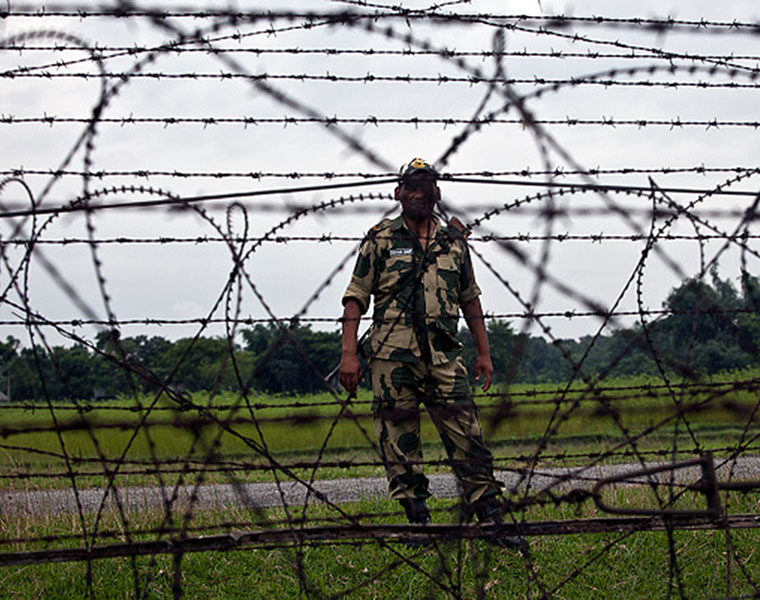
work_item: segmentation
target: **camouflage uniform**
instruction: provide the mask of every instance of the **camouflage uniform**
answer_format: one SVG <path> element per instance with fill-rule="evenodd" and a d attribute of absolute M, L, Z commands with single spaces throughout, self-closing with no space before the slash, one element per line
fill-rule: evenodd
<path fill-rule="evenodd" d="M 461 345 L 457 339 L 459 309 L 476 298 L 481 292 L 475 281 L 468 249 L 462 231 L 453 225 L 443 226 L 434 218 L 431 238 L 426 251 L 400 217 L 384 220 L 370 230 L 361 246 L 352 278 L 343 298 L 343 305 L 350 299 L 357 301 L 363 314 L 369 307 L 370 297 L 374 296 L 373 325 L 365 355 L 370 359 L 375 427 L 386 467 L 391 498 L 429 498 L 428 481 L 423 472 L 418 405 L 423 403 L 439 433 L 454 470 L 462 486 L 464 501 L 469 504 L 500 493 L 500 486 L 493 478 L 492 455 L 484 444 L 477 409 L 472 399 L 467 371 L 461 358 Z"/>

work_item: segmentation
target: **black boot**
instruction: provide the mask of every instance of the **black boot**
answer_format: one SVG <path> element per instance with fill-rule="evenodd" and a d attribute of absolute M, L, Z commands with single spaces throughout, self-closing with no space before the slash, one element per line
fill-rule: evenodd
<path fill-rule="evenodd" d="M 500 503 L 495 499 L 487 499 L 482 501 L 476 502 L 474 507 L 479 523 L 485 526 L 493 527 L 493 533 L 485 539 L 493 545 L 507 549 L 524 551 L 527 547 L 527 540 L 522 536 L 508 536 L 502 534 L 504 523 L 500 509 Z"/>
<path fill-rule="evenodd" d="M 431 522 L 431 516 L 425 500 L 419 499 L 405 499 L 407 498 L 399 500 L 406 513 L 408 521 L 413 524 L 426 524 Z"/>
<path fill-rule="evenodd" d="M 425 500 L 417 499 L 401 499 L 400 503 L 404 509 L 409 523 L 414 524 L 425 525 L 431 523 L 431 516 Z M 430 545 L 432 541 L 428 539 L 426 540 L 410 540 L 404 542 L 407 547 L 412 548 L 422 548 Z"/>

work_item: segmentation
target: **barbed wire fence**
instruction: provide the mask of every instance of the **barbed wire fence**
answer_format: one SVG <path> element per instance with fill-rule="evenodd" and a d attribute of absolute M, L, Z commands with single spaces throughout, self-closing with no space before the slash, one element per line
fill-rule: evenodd
<path fill-rule="evenodd" d="M 434 160 L 442 173 L 441 215 L 458 217 L 472 232 L 469 240 L 489 319 L 508 319 L 520 333 L 540 335 L 560 351 L 571 376 L 551 389 L 506 388 L 481 398 L 485 430 L 496 431 L 540 409 L 541 433 L 523 444 L 497 446 L 495 464 L 507 483 L 505 529 L 529 539 L 606 533 L 605 542 L 561 573 L 535 549 L 514 560 L 529 597 L 558 598 L 634 536 L 664 530 L 665 593 L 684 598 L 700 595 L 684 575 L 677 533 L 681 529 L 722 531 L 720 597 L 758 597 L 760 583 L 750 564 L 754 552 L 736 534 L 760 524 L 760 510 L 731 512 L 738 496 L 756 491 L 758 380 L 744 372 L 718 383 L 661 351 L 650 334 L 656 323 L 675 312 L 659 307 L 668 290 L 688 278 L 705 279 L 717 265 L 732 278 L 756 271 L 756 110 L 760 55 L 754 52 L 760 25 L 748 18 L 696 19 L 485 13 L 491 3 L 445 2 L 423 8 L 346 0 L 324 3 L 323 9 L 247 10 L 194 5 L 8 3 L 0 9 L 2 108 L 0 325 L 63 373 L 54 347 L 62 343 L 79 345 L 127 375 L 129 403 L 52 402 L 0 404 L 3 496 L 0 562 L 7 571 L 21 565 L 83 563 L 85 596 L 102 596 L 95 572 L 98 561 L 128 558 L 135 597 L 150 597 L 165 554 L 171 557 L 172 596 L 188 596 L 184 564 L 188 555 L 233 550 L 289 550 L 291 572 L 303 597 L 347 597 L 365 592 L 402 567 L 420 575 L 431 598 L 498 595 L 486 566 L 474 576 L 474 590 L 463 585 L 463 572 L 495 551 L 469 541 L 488 536 L 478 525 L 438 523 L 424 528 L 402 524 L 401 513 L 355 512 L 325 486 L 322 473 L 377 473 L 383 466 L 369 422 L 369 400 L 350 399 L 321 372 L 292 332 L 300 324 L 333 329 L 339 326 L 340 299 L 364 232 L 382 215 L 392 212 L 396 165 L 418 154 Z M 211 334 L 227 340 L 234 395 L 215 390 L 193 394 L 172 383 L 194 343 Z M 282 345 L 290 345 L 323 382 L 326 395 L 310 398 L 265 397 L 255 392 L 256 377 Z M 96 338 L 111 331 L 156 331 L 191 341 L 166 378 L 137 363 L 117 341 L 105 349 Z M 309 567 L 308 548 L 377 547 L 382 562 L 351 582 L 323 590 Z M 68 497 L 77 520 L 70 534 L 25 534 L 11 523 Z M 560 440 L 572 418 L 591 412 L 617 434 L 585 448 L 564 447 Z M 652 353 L 658 370 L 657 382 L 625 385 L 612 377 L 613 368 L 641 347 Z M 254 366 L 240 361 L 234 348 L 243 327 L 275 325 L 277 338 Z M 601 374 L 588 369 L 588 354 L 607 332 L 632 325 L 635 332 Z M 700 411 L 718 407 L 735 415 L 737 438 L 718 443 L 697 425 Z M 650 489 L 653 509 L 611 505 L 607 491 L 624 483 Z M 537 520 L 536 508 L 595 505 L 603 517 Z M 243 506 L 237 518 L 218 508 L 209 514 L 204 494 L 219 480 L 230 484 L 220 507 Z M 293 455 L 282 440 L 299 429 L 321 432 L 309 452 Z M 135 497 L 155 491 L 159 516 L 145 524 L 135 517 Z M 338 428 L 350 429 L 359 448 L 334 459 L 333 441 Z M 167 432 L 183 432 L 187 444 L 169 456 L 162 448 Z M 587 335 L 588 351 L 579 357 L 568 350 L 568 340 Z M 431 551 L 410 551 L 398 541 L 433 540 Z M 711 307 L 689 313 L 695 326 L 705 315 L 733 318 Z M 157 391 L 146 398 L 137 383 L 149 382 Z M 119 417 L 106 422 L 94 414 L 102 408 Z M 423 462 L 429 469 L 447 465 L 435 456 Z"/>

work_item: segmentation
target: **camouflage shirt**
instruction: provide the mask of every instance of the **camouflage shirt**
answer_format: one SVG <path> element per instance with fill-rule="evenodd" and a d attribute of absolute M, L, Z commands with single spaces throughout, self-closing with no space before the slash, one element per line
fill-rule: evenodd
<path fill-rule="evenodd" d="M 369 309 L 370 296 L 374 297 L 373 327 L 370 337 L 372 357 L 407 362 L 429 361 L 433 365 L 444 364 L 459 355 L 462 346 L 457 339 L 459 309 L 476 298 L 481 292 L 475 281 L 469 252 L 462 231 L 454 225 L 441 226 L 436 218 L 433 223 L 433 234 L 427 250 L 423 249 L 416 235 L 408 229 L 401 216 L 394 219 L 385 219 L 369 231 L 361 246 L 351 280 L 343 297 L 343 305 L 351 298 L 357 301 L 363 314 Z"/>

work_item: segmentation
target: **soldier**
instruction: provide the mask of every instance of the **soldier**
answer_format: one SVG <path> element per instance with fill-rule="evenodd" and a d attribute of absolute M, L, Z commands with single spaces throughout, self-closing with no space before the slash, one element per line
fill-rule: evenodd
<path fill-rule="evenodd" d="M 432 212 L 440 197 L 437 170 L 429 163 L 417 157 L 402 167 L 394 194 L 403 209 L 400 216 L 380 222 L 370 230 L 362 243 L 353 274 L 342 300 L 344 307 L 340 382 L 352 395 L 363 375 L 356 341 L 360 316 L 366 312 L 373 297 L 373 322 L 366 351 L 372 380 L 374 425 L 387 473 L 391 498 L 400 500 L 410 523 L 425 524 L 432 521 L 426 501 L 430 494 L 422 465 L 419 407 L 422 402 L 437 430 L 462 489 L 463 515 L 467 521 L 474 512 L 483 524 L 502 524 L 500 509 L 501 484 L 494 479 L 492 455 L 483 440 L 477 409 L 472 397 L 468 374 L 461 357 L 461 346 L 456 336 L 460 308 L 472 334 L 477 354 L 474 370 L 475 381 L 482 377 L 482 391 L 490 389 L 493 371 L 486 329 L 463 226 L 457 222 L 442 224 Z M 506 547 L 521 547 L 523 540 L 512 536 L 492 540 Z"/>

